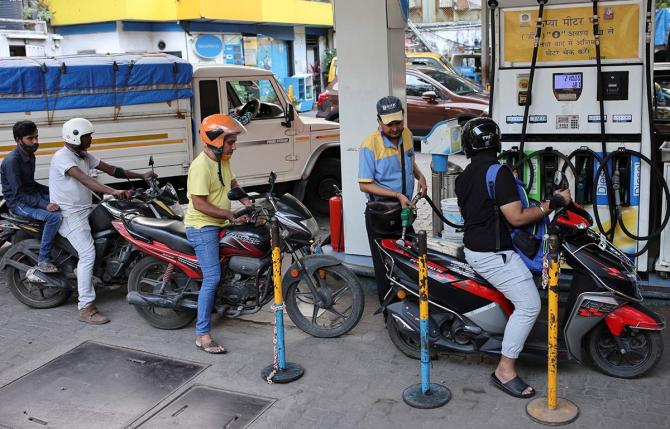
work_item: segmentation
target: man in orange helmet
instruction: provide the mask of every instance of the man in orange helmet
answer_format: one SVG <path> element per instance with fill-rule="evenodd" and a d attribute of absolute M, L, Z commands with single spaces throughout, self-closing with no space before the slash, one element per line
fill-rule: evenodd
<path fill-rule="evenodd" d="M 221 274 L 218 239 L 222 227 L 235 220 L 235 216 L 231 209 L 231 203 L 227 196 L 228 190 L 239 186 L 230 167 L 230 159 L 235 149 L 238 135 L 243 134 L 247 131 L 239 122 L 227 115 L 215 114 L 205 118 L 201 125 L 200 135 L 204 145 L 203 151 L 194 159 L 189 169 L 187 185 L 189 204 L 185 220 L 187 238 L 195 250 L 203 275 L 198 301 L 196 328 L 196 347 L 208 353 L 217 354 L 226 353 L 226 349 L 211 338 L 211 314 Z M 247 206 L 251 205 L 251 201 L 245 198 L 242 203 Z"/>

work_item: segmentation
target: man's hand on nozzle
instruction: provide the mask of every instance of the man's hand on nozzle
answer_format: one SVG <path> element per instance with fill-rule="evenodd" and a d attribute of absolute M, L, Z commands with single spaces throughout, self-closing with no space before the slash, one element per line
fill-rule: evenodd
<path fill-rule="evenodd" d="M 402 208 L 408 207 L 412 207 L 411 201 L 408 198 L 408 197 L 403 194 L 399 192 L 397 194 L 396 192 L 396 197 L 400 203 Z"/>
<path fill-rule="evenodd" d="M 419 190 L 419 192 L 423 198 L 424 197 L 428 194 L 427 193 L 428 190 L 427 185 L 426 179 L 424 176 L 420 176 L 422 177 L 418 180 Z"/>
<path fill-rule="evenodd" d="M 132 191 L 130 190 L 115 190 L 113 194 L 112 194 L 115 198 L 125 200 L 130 199 L 132 196 Z"/>
<path fill-rule="evenodd" d="M 572 201 L 571 194 L 569 188 L 564 190 L 555 192 L 552 196 L 549 203 L 549 209 L 554 210 L 567 206 Z"/>
<path fill-rule="evenodd" d="M 46 208 L 47 211 L 52 212 L 59 211 L 60 209 L 60 207 L 55 203 L 49 203 Z"/>

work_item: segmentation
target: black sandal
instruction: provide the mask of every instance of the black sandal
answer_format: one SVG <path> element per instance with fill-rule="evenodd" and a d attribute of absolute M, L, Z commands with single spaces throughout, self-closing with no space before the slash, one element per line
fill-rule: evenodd
<path fill-rule="evenodd" d="M 536 393 L 535 389 L 526 383 L 518 376 L 511 380 L 503 384 L 497 377 L 494 372 L 491 376 L 491 382 L 494 386 L 502 391 L 507 394 L 517 398 L 526 399 L 533 397 Z M 530 387 L 532 390 L 530 393 L 524 394 L 523 391 Z"/>
<path fill-rule="evenodd" d="M 226 354 L 227 350 L 222 346 L 217 343 L 212 339 L 209 343 L 205 344 L 198 344 L 197 339 L 195 344 L 197 348 L 207 353 L 214 354 Z"/>

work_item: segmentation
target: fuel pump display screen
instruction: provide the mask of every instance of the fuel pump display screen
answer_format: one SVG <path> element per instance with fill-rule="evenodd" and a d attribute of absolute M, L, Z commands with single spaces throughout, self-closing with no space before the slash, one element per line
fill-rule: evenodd
<path fill-rule="evenodd" d="M 555 98 L 559 101 L 575 101 L 580 97 L 583 86 L 583 75 L 582 71 L 577 73 L 553 73 L 553 91 Z"/>

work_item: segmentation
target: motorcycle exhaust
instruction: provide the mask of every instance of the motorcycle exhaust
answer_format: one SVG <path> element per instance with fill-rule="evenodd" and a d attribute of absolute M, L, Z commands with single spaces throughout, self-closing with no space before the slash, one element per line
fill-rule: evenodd
<path fill-rule="evenodd" d="M 132 291 L 127 294 L 127 300 L 129 304 L 141 306 L 154 306 L 158 307 L 184 311 L 197 311 L 197 302 L 188 300 L 175 301 L 161 296 L 141 293 L 134 291 Z"/>

